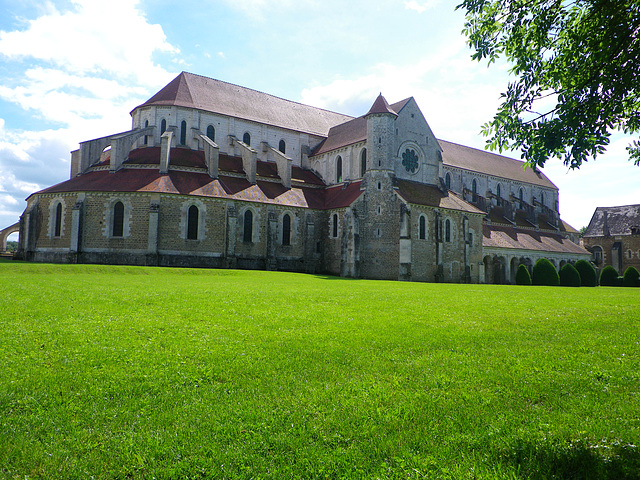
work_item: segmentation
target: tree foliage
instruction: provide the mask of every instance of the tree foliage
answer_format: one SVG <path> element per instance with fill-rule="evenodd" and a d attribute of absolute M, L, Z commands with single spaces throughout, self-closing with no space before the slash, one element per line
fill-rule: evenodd
<path fill-rule="evenodd" d="M 531 277 L 528 270 L 526 266 L 522 264 L 520 264 L 517 269 L 515 279 L 517 285 L 531 285 L 532 283 Z"/>
<path fill-rule="evenodd" d="M 561 286 L 580 287 L 581 285 L 581 278 L 579 273 L 575 266 L 569 263 L 567 263 L 560 268 L 559 272 L 560 284 Z"/>
<path fill-rule="evenodd" d="M 623 275 L 623 280 L 622 285 L 626 287 L 636 287 L 640 286 L 640 273 L 634 266 L 628 266 Z"/>
<path fill-rule="evenodd" d="M 568 167 L 576 168 L 605 151 L 612 131 L 621 130 L 628 134 L 640 133 L 640 1 L 632 0 L 465 0 L 455 8 L 466 10 L 465 32 L 475 60 L 487 59 L 490 64 L 503 55 L 512 66 L 511 72 L 515 77 L 502 95 L 503 101 L 492 121 L 482 126 L 489 148 L 500 150 L 518 148 L 531 166 L 542 166 L 551 157 L 561 158 Z M 627 148 L 636 165 L 640 164 L 640 141 L 634 140 Z"/>
<path fill-rule="evenodd" d="M 603 268 L 600 274 L 599 284 L 602 286 L 618 286 L 618 273 L 616 269 L 612 266 L 608 265 Z"/>
<path fill-rule="evenodd" d="M 537 260 L 532 269 L 532 284 L 542 286 L 560 286 L 560 281 L 559 275 L 553 264 L 547 258 L 542 258 Z"/>
<path fill-rule="evenodd" d="M 597 286 L 597 273 L 594 267 L 588 261 L 584 260 L 578 260 L 574 265 L 580 276 L 581 280 L 581 286 L 593 287 Z"/>

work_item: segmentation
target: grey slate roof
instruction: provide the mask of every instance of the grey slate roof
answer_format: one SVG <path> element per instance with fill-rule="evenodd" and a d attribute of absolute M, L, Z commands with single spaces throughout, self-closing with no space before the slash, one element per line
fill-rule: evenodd
<path fill-rule="evenodd" d="M 331 127 L 351 120 L 353 117 L 287 100 L 258 91 L 186 72 L 183 72 L 151 98 L 137 108 L 145 106 L 177 106 L 197 109 L 288 129 L 315 135 L 326 136 Z"/>
<path fill-rule="evenodd" d="M 631 227 L 640 227 L 640 205 L 629 205 L 625 206 L 603 207 L 598 207 L 595 211 L 583 237 L 594 237 L 610 235 L 631 235 Z"/>

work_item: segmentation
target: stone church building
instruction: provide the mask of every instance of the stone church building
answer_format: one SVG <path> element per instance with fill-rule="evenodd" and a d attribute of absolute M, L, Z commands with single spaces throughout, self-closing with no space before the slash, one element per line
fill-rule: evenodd
<path fill-rule="evenodd" d="M 449 282 L 512 283 L 518 264 L 532 266 L 539 257 L 549 258 L 558 268 L 566 262 L 590 258 L 590 253 L 574 243 L 576 232 L 559 218 L 558 188 L 544 175 L 513 159 L 437 139 L 413 97 L 391 104 L 380 94 L 367 113 L 357 118 L 297 103 L 221 81 L 183 72 L 146 102 L 132 110 L 132 130 L 83 142 L 72 154 L 70 179 L 30 195 L 20 222 L 19 257 L 31 261 L 263 269 L 326 273 L 359 278 Z"/>

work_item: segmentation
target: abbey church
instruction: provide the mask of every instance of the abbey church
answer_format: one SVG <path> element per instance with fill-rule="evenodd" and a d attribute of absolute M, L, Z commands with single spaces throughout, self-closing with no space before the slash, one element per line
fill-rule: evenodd
<path fill-rule="evenodd" d="M 21 219 L 18 258 L 40 262 L 95 263 L 279 270 L 339 275 L 348 277 L 436 282 L 513 283 L 518 264 L 533 265 L 538 258 L 548 258 L 558 267 L 592 255 L 574 242 L 578 233 L 559 218 L 559 190 L 545 175 L 513 159 L 437 139 L 413 97 L 391 104 L 381 95 L 373 99 L 369 111 L 356 118 L 290 101 L 221 81 L 183 72 L 146 102 L 132 110 L 132 130 L 82 142 L 72 156 L 70 179 L 30 195 Z"/>

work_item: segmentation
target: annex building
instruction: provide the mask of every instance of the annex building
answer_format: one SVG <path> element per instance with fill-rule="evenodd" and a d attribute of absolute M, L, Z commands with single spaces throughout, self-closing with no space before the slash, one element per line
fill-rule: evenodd
<path fill-rule="evenodd" d="M 583 236 L 584 245 L 593 255 L 593 261 L 598 269 L 609 265 L 614 267 L 621 276 L 630 265 L 640 270 L 640 205 L 626 205 L 628 206 L 597 207 Z"/>
<path fill-rule="evenodd" d="M 132 110 L 132 130 L 86 141 L 72 154 L 71 179 L 30 195 L 20 222 L 19 257 L 32 261 L 265 269 L 326 273 L 361 278 L 426 281 L 512 283 L 518 264 L 532 266 L 539 257 L 548 258 L 557 266 L 592 256 L 573 242 L 576 232 L 559 218 L 559 189 L 541 172 L 524 167 L 521 161 L 437 139 L 413 97 L 391 104 L 380 94 L 367 113 L 357 118 L 301 104 L 224 82 L 183 72 L 146 102 Z"/>

